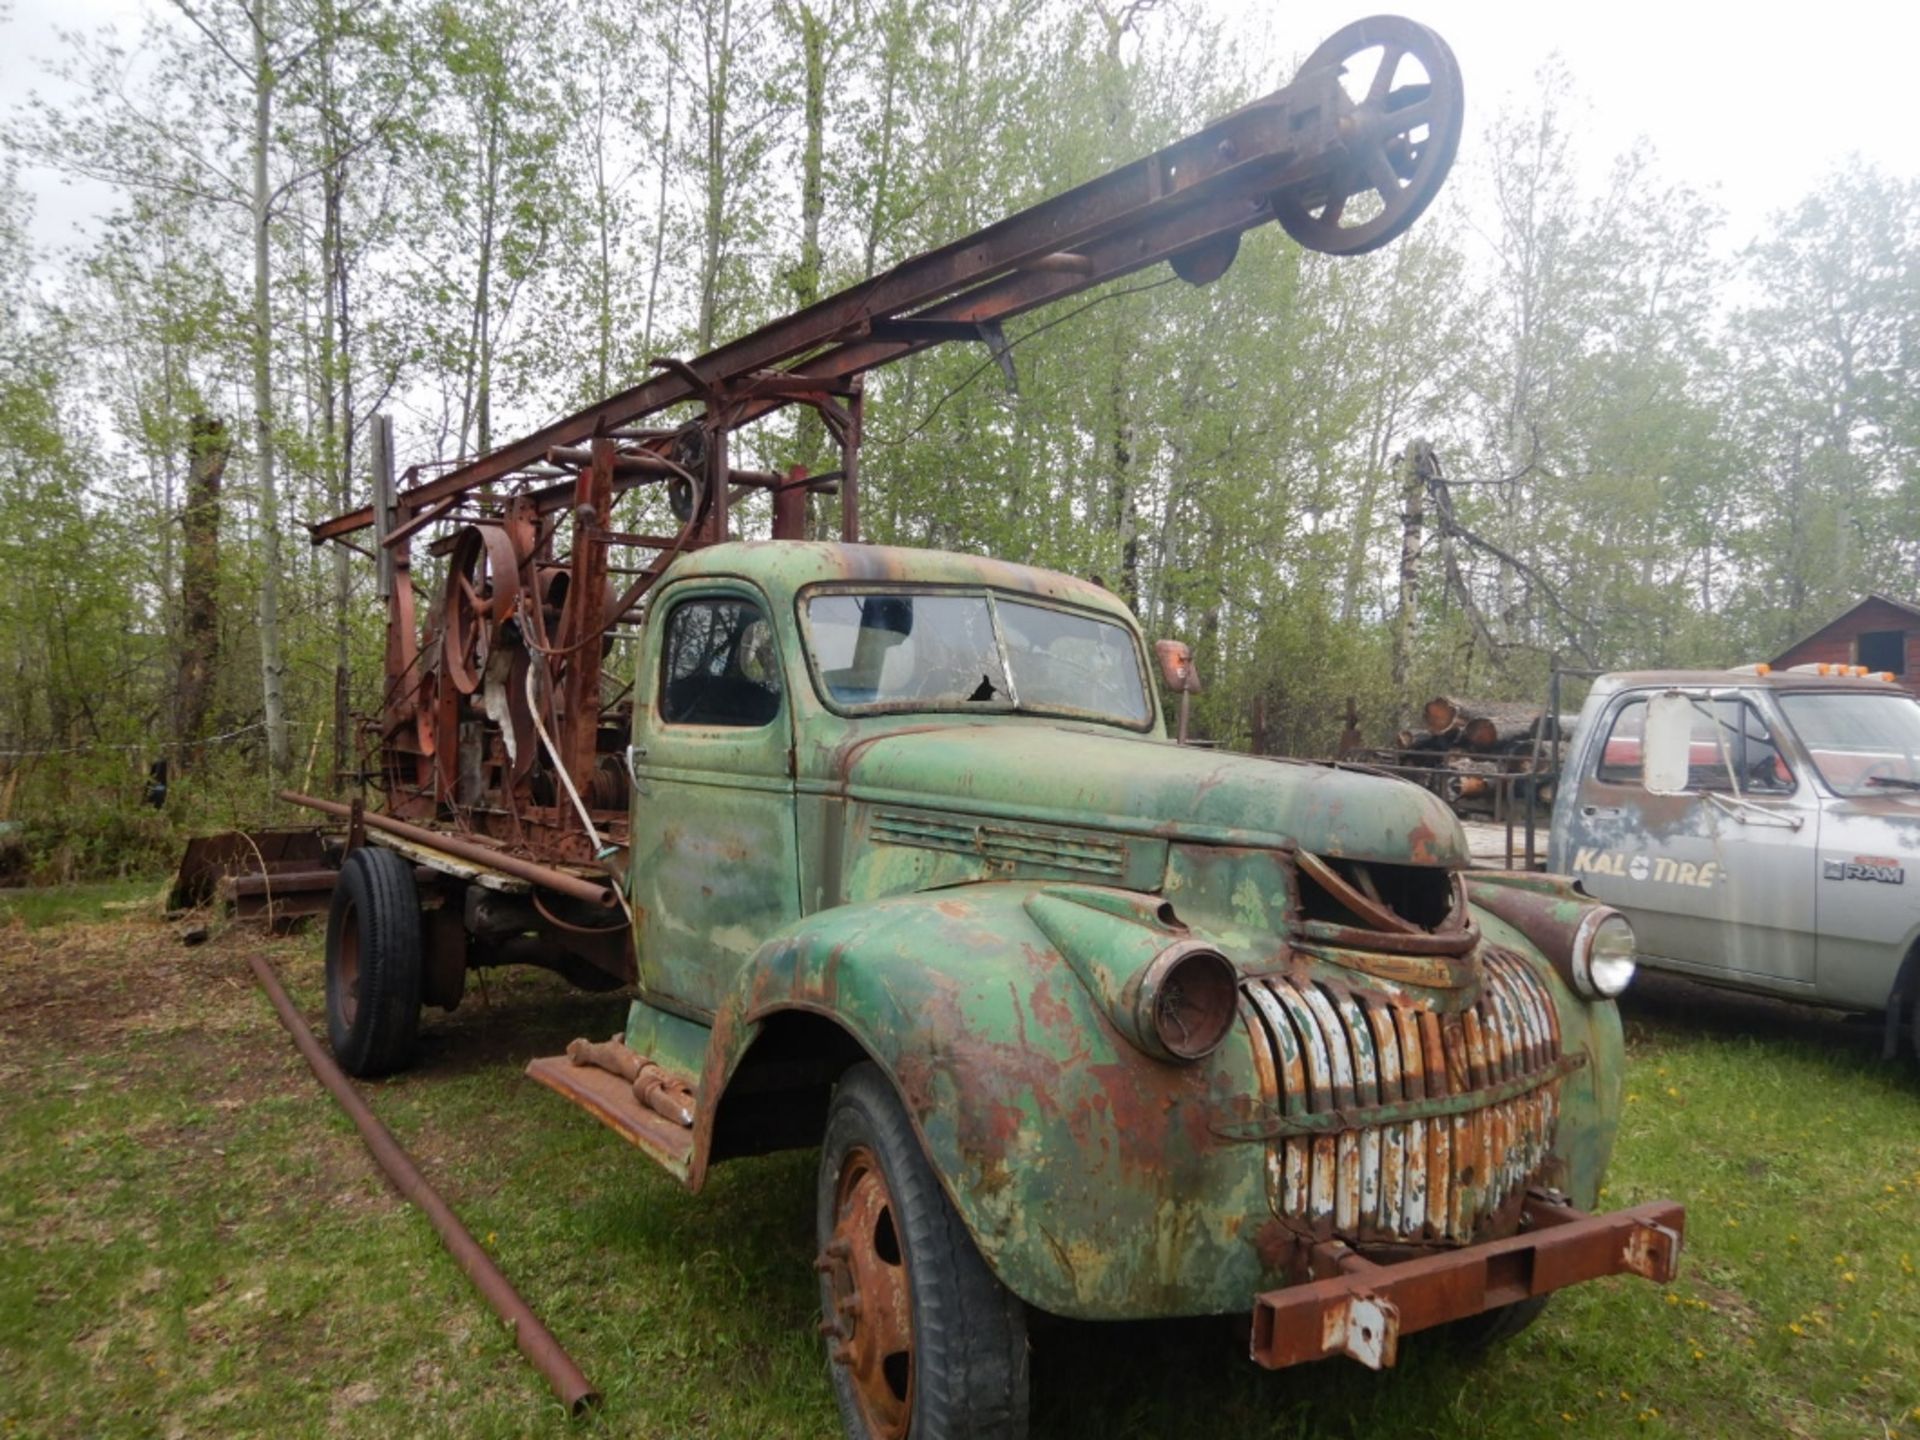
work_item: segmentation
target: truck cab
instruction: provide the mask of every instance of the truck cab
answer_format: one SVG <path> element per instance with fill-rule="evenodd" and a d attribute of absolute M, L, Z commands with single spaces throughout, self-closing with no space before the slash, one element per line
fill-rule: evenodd
<path fill-rule="evenodd" d="M 1549 868 L 1574 877 L 1584 891 L 1622 910 L 1635 924 L 1641 964 L 1717 983 L 1856 1010 L 1888 1012 L 1891 1042 L 1912 994 L 1913 956 L 1920 933 L 1920 892 L 1908 875 L 1920 853 L 1920 703 L 1888 677 L 1840 666 L 1808 666 L 1782 672 L 1752 666 L 1725 672 L 1654 672 L 1608 675 L 1597 682 L 1584 706 L 1553 817 Z M 1672 710 L 1663 781 L 1648 726 L 1664 705 Z"/>
<path fill-rule="evenodd" d="M 958 1434 L 1019 1434 L 1029 1310 L 1085 1321 L 1254 1311 L 1254 1359 L 1275 1366 L 1334 1355 L 1391 1365 L 1400 1334 L 1447 1321 L 1517 1329 L 1558 1286 L 1623 1270 L 1665 1280 L 1677 1259 L 1682 1212 L 1670 1202 L 1591 1216 L 1619 1118 L 1624 1060 L 1614 996 L 1630 974 L 1631 933 L 1620 915 L 1543 876 L 1468 874 L 1464 836 L 1438 797 L 1385 775 L 1180 746 L 1168 738 L 1149 649 L 1128 609 L 1098 584 L 985 558 L 873 546 L 776 541 L 717 544 L 678 560 L 649 598 L 633 687 L 629 874 L 637 979 L 624 1032 L 532 1063 L 531 1076 L 582 1106 L 695 1190 L 720 1161 L 784 1148 L 821 1147 L 816 1260 L 832 1376 L 852 1436 L 930 1432 L 928 1386 Z M 957 1329 L 931 1319 L 952 1305 L 967 1316 Z"/>

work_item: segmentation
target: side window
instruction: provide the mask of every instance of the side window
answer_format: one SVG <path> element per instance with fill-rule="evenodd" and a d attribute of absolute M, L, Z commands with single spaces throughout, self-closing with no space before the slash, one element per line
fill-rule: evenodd
<path fill-rule="evenodd" d="M 1607 734 L 1594 777 L 1604 783 L 1640 785 L 1644 774 L 1643 741 L 1647 710 L 1645 699 L 1634 699 L 1619 709 Z"/>
<path fill-rule="evenodd" d="M 716 597 L 682 602 L 669 614 L 664 647 L 660 706 L 663 719 L 672 724 L 757 727 L 772 721 L 780 710 L 780 675 L 772 630 L 762 610 L 750 600 Z"/>
<path fill-rule="evenodd" d="M 1691 741 L 1689 789 L 1764 795 L 1788 794 L 1795 788 L 1793 776 L 1763 717 L 1750 705 L 1740 700 L 1724 699 L 1696 705 Z"/>
<path fill-rule="evenodd" d="M 1690 738 L 1688 791 L 1769 795 L 1785 795 L 1795 790 L 1793 775 L 1763 718 L 1751 705 L 1736 699 L 1700 700 L 1695 703 Z M 1639 785 L 1643 781 L 1644 766 L 1642 745 L 1646 721 L 1646 701 L 1635 698 L 1616 712 L 1595 771 L 1595 779 L 1610 784 Z"/>

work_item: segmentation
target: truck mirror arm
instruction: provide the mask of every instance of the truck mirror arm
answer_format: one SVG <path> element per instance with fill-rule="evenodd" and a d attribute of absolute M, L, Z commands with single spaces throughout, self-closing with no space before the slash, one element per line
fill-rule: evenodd
<path fill-rule="evenodd" d="M 1767 825 L 1798 831 L 1804 824 L 1804 817 L 1796 815 L 1784 815 L 1738 796 L 1731 797 L 1710 791 L 1704 793 L 1707 800 L 1723 810 L 1740 823 Z"/>

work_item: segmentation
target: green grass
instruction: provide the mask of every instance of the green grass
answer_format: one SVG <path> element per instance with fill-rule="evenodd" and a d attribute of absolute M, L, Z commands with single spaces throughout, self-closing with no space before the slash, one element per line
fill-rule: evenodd
<path fill-rule="evenodd" d="M 617 1026 L 622 1001 L 578 995 L 544 975 L 496 976 L 454 1016 L 429 1015 L 425 1062 L 407 1076 L 367 1088 L 372 1102 L 606 1396 L 596 1415 L 569 1422 L 442 1251 L 427 1224 L 380 1180 L 350 1126 L 307 1073 L 244 966 L 249 947 L 265 944 L 307 1014 L 319 1013 L 320 967 L 313 939 L 265 943 L 232 932 L 191 950 L 152 912 L 59 926 L 0 923 L 0 1436 L 413 1435 L 827 1436 L 838 1432 L 818 1344 L 810 1248 L 812 1155 L 735 1162 L 692 1198 L 588 1119 L 519 1076 L 526 1058 Z M 1631 1100 L 1607 1203 L 1674 1195 L 1691 1207 L 1684 1277 L 1669 1291 L 1621 1279 L 1562 1294 L 1533 1331 L 1476 1363 L 1425 1336 L 1406 1340 L 1399 1369 L 1377 1376 L 1340 1361 L 1271 1376 L 1252 1369 L 1224 1323 L 1050 1327 L 1035 1334 L 1035 1436 L 1047 1440 L 1119 1437 L 1920 1436 L 1920 1088 L 1910 1067 L 1881 1067 L 1872 1033 L 1808 1012 L 1654 985 L 1633 1005 Z"/>
<path fill-rule="evenodd" d="M 171 883 L 170 877 L 154 877 L 99 882 L 69 886 L 10 889 L 0 890 L 0 933 L 16 921 L 33 930 L 80 920 L 99 920 L 133 908 L 146 908 L 145 902 L 161 903 Z"/>

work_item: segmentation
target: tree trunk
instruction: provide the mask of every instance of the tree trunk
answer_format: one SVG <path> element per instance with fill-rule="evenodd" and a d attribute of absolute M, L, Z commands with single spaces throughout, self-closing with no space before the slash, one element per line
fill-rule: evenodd
<path fill-rule="evenodd" d="M 1402 459 L 1401 493 L 1403 530 L 1399 572 L 1398 605 L 1392 639 L 1390 678 L 1398 704 L 1408 680 L 1412 631 L 1419 601 L 1419 576 L 1418 563 L 1423 541 L 1426 484 L 1432 447 L 1424 440 L 1411 441 Z"/>
<path fill-rule="evenodd" d="M 342 513 L 352 508 L 352 445 L 354 428 L 348 276 L 341 215 L 345 180 L 344 165 L 332 155 L 323 180 L 324 217 L 322 235 L 324 287 L 322 356 L 325 400 L 323 415 L 326 456 L 332 473 L 337 506 Z M 333 600 L 335 643 L 332 780 L 325 788 L 337 793 L 348 768 L 350 720 L 350 623 L 351 573 L 346 546 L 333 546 Z"/>
<path fill-rule="evenodd" d="M 190 419 L 188 491 L 183 512 L 182 619 L 175 707 L 175 737 L 181 770 L 196 769 L 219 651 L 219 554 L 220 490 L 231 450 L 224 422 L 201 414 Z"/>
<path fill-rule="evenodd" d="M 890 13 L 883 22 L 884 40 L 878 153 L 873 176 L 862 254 L 862 279 L 869 278 L 874 274 L 887 207 L 896 127 L 896 102 L 899 85 L 899 24 L 896 16 Z"/>
<path fill-rule="evenodd" d="M 1110 451 L 1111 464 L 1108 499 L 1108 522 L 1120 545 L 1120 595 L 1130 609 L 1138 611 L 1140 558 L 1139 521 L 1138 509 L 1132 493 L 1133 429 L 1129 416 L 1130 396 L 1125 382 L 1128 356 L 1124 339 L 1117 333 L 1109 390 L 1113 429 Z"/>
<path fill-rule="evenodd" d="M 274 74 L 267 52 L 267 13 L 263 2 L 252 24 L 255 103 L 253 146 L 252 205 L 254 267 L 252 344 L 258 502 L 262 540 L 259 613 L 263 703 L 270 766 L 275 774 L 285 774 L 291 763 L 284 700 L 284 666 L 281 653 L 279 619 L 280 542 L 274 456 L 274 426 L 271 381 L 270 255 L 268 166 Z"/>
<path fill-rule="evenodd" d="M 649 276 L 640 359 L 647 364 L 654 358 L 653 340 L 659 285 L 664 262 L 664 252 L 669 210 L 669 187 L 672 168 L 672 133 L 675 100 L 674 86 L 678 65 L 671 57 L 664 67 L 665 92 L 662 130 L 659 148 L 659 183 L 656 199 L 655 231 L 652 244 Z M 678 46 L 680 10 L 676 6 L 673 38 L 669 45 Z"/>
<path fill-rule="evenodd" d="M 703 39 L 707 52 L 705 215 L 698 324 L 698 351 L 703 354 L 712 348 L 716 325 L 728 189 L 725 165 L 726 113 L 731 102 L 730 75 L 732 57 L 731 0 L 723 0 L 719 8 L 719 35 L 715 37 L 712 14 L 703 17 Z"/>
<path fill-rule="evenodd" d="M 792 285 L 796 308 L 806 308 L 819 299 L 824 261 L 819 234 L 825 206 L 824 181 L 824 136 L 826 105 L 827 27 L 808 5 L 798 7 L 804 63 L 804 132 L 802 189 L 802 236 L 800 257 Z M 796 428 L 796 461 L 812 472 L 817 471 L 825 440 L 823 420 L 811 406 L 800 406 Z M 826 540 L 830 527 L 817 497 L 808 495 L 808 535 Z"/>

